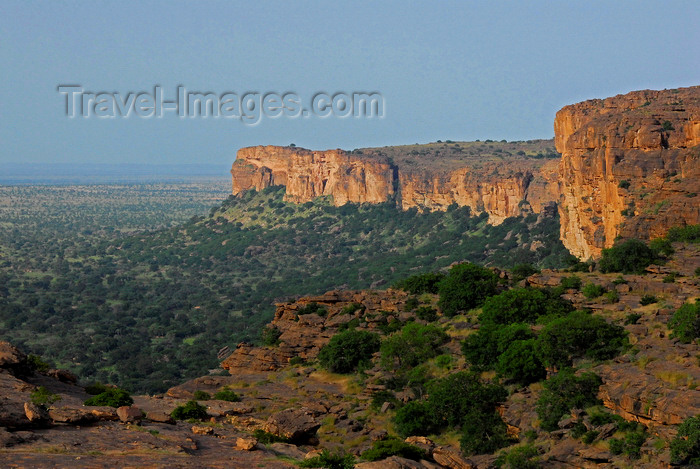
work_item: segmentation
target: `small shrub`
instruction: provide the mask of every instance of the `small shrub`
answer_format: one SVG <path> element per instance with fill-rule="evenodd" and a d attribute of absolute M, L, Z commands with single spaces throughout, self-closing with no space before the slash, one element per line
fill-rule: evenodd
<path fill-rule="evenodd" d="M 674 227 L 670 228 L 666 236 L 666 239 L 672 242 L 683 242 L 696 243 L 700 242 L 700 224 L 695 225 L 689 225 L 681 227 Z"/>
<path fill-rule="evenodd" d="M 420 303 L 417 297 L 413 296 L 410 296 L 406 301 L 404 308 L 405 311 L 412 311 L 418 307 Z"/>
<path fill-rule="evenodd" d="M 621 274 L 620 276 L 611 282 L 615 285 L 618 285 L 627 284 L 628 282 Z"/>
<path fill-rule="evenodd" d="M 355 465 L 355 457 L 351 454 L 331 453 L 324 449 L 322 453 L 317 456 L 301 461 L 298 465 L 302 468 L 314 468 L 337 469 L 353 469 Z"/>
<path fill-rule="evenodd" d="M 193 398 L 196 400 L 207 400 L 211 399 L 211 395 L 208 393 L 204 391 L 200 390 L 196 390 L 193 394 Z"/>
<path fill-rule="evenodd" d="M 190 419 L 201 420 L 205 419 L 208 417 L 205 406 L 201 405 L 195 400 L 189 400 L 186 404 L 176 407 L 171 413 L 172 418 L 179 420 L 186 420 Z"/>
<path fill-rule="evenodd" d="M 415 436 L 425 436 L 438 431 L 434 416 L 426 402 L 420 401 L 410 401 L 396 412 L 393 420 L 396 430 L 402 437 Z"/>
<path fill-rule="evenodd" d="M 599 431 L 593 430 L 592 430 L 585 432 L 581 439 L 583 443 L 588 444 L 590 445 L 597 437 L 599 435 Z"/>
<path fill-rule="evenodd" d="M 687 303 L 681 306 L 673 315 L 669 322 L 669 326 L 673 331 L 672 337 L 677 338 L 684 343 L 691 343 L 700 336 L 700 303 L 696 299 L 695 303 Z"/>
<path fill-rule="evenodd" d="M 279 338 L 282 333 L 277 327 L 273 326 L 267 326 L 262 329 L 261 334 L 261 340 L 264 346 L 274 346 L 279 344 Z"/>
<path fill-rule="evenodd" d="M 233 391 L 225 387 L 218 391 L 213 395 L 213 399 L 217 400 L 221 400 L 231 402 L 238 402 L 242 399 Z"/>
<path fill-rule="evenodd" d="M 357 311 L 360 310 L 364 310 L 365 308 L 362 304 L 358 303 L 353 303 L 351 304 L 346 306 L 342 308 L 341 313 L 342 314 L 353 314 Z"/>
<path fill-rule="evenodd" d="M 628 189 L 630 186 L 630 182 L 626 180 L 621 180 L 618 185 L 618 187 L 625 189 Z"/>
<path fill-rule="evenodd" d="M 644 306 L 658 302 L 658 298 L 656 296 L 647 294 L 643 296 L 642 296 L 640 300 L 640 305 Z"/>
<path fill-rule="evenodd" d="M 617 291 L 615 290 L 606 291 L 603 295 L 605 299 L 605 302 L 608 303 L 613 304 L 619 302 L 619 295 Z"/>
<path fill-rule="evenodd" d="M 448 354 L 442 354 L 444 355 L 440 355 L 435 358 L 435 363 L 438 367 L 442 369 L 446 369 L 450 368 L 453 362 L 452 356 Z"/>
<path fill-rule="evenodd" d="M 532 445 L 529 444 L 521 446 L 502 452 L 494 463 L 497 468 L 512 469 L 536 469 L 542 467 L 538 461 L 538 449 Z"/>
<path fill-rule="evenodd" d="M 687 465 L 691 466 L 700 465 L 700 416 L 696 416 L 687 419 L 679 426 L 678 433 L 671 442 L 670 446 L 671 452 L 671 463 L 677 465 Z"/>
<path fill-rule="evenodd" d="M 668 256 L 672 255 L 675 251 L 671 243 L 668 239 L 662 238 L 657 238 L 649 242 L 650 249 L 658 256 L 661 255 Z"/>
<path fill-rule="evenodd" d="M 540 272 L 539 270 L 530 264 L 517 264 L 511 271 L 512 279 L 517 282 L 526 278 L 530 276 Z"/>
<path fill-rule="evenodd" d="M 472 411 L 465 415 L 461 426 L 462 434 L 460 441 L 460 448 L 466 455 L 483 454 L 491 454 L 499 449 L 512 444 L 513 440 L 507 435 L 507 427 L 497 412 L 493 412 L 489 413 L 480 411 Z"/>
<path fill-rule="evenodd" d="M 317 314 L 318 316 L 325 317 L 328 313 L 326 309 L 322 306 L 315 302 L 312 302 L 297 310 L 297 314 L 300 315 L 313 314 Z"/>
<path fill-rule="evenodd" d="M 27 362 L 30 368 L 34 371 L 38 372 L 43 373 L 47 372 L 50 368 L 50 364 L 42 359 L 39 355 L 29 354 L 27 357 Z"/>
<path fill-rule="evenodd" d="M 380 346 L 380 340 L 377 334 L 365 331 L 353 330 L 349 330 L 337 334 L 333 336 L 328 344 L 322 348 L 319 354 L 319 360 L 322 366 L 330 371 L 337 373 L 352 373 L 360 366 L 367 366 L 375 352 L 379 350 Z"/>
<path fill-rule="evenodd" d="M 292 366 L 300 365 L 304 363 L 304 359 L 298 356 L 294 356 L 296 357 L 292 357 L 289 361 L 289 364 Z M 343 324 L 346 325 L 347 325 L 347 323 Z M 347 329 L 347 328 L 348 327 L 344 328 Z"/>
<path fill-rule="evenodd" d="M 117 408 L 123 406 L 129 406 L 133 404 L 133 400 L 127 391 L 119 388 L 108 388 L 103 392 L 88 399 L 83 404 L 87 406 L 108 406 Z"/>
<path fill-rule="evenodd" d="M 438 316 L 437 317 L 437 312 L 434 308 L 427 306 L 421 306 L 416 309 L 416 314 L 419 319 L 429 322 L 433 322 L 437 320 Z"/>
<path fill-rule="evenodd" d="M 266 445 L 276 443 L 289 443 L 290 441 L 289 439 L 284 437 L 273 434 L 265 431 L 261 429 L 258 429 L 253 432 L 253 437 L 260 443 Z"/>
<path fill-rule="evenodd" d="M 591 299 L 597 298 L 603 295 L 606 291 L 605 287 L 592 283 L 588 283 L 583 287 L 582 292 L 586 298 Z"/>
<path fill-rule="evenodd" d="M 674 272 L 672 272 L 663 277 L 663 283 L 673 283 L 675 282 L 677 277 L 678 277 L 678 274 Z"/>
<path fill-rule="evenodd" d="M 642 315 L 637 313 L 631 313 L 626 316 L 624 323 L 626 325 L 630 325 L 637 324 L 638 320 L 642 317 Z"/>
<path fill-rule="evenodd" d="M 560 284 L 563 288 L 567 289 L 571 289 L 580 290 L 582 285 L 582 281 L 580 277 L 576 276 L 572 276 L 570 277 L 563 277 Z"/>
<path fill-rule="evenodd" d="M 668 131 L 676 130 L 675 129 L 673 125 L 669 120 L 667 120 L 663 122 L 662 126 L 663 130 Z"/>
<path fill-rule="evenodd" d="M 374 411 L 380 410 L 382 406 L 386 401 L 392 403 L 395 407 L 399 407 L 400 402 L 391 391 L 382 390 L 376 392 L 372 394 L 372 398 L 370 406 Z"/>
<path fill-rule="evenodd" d="M 623 453 L 624 449 L 624 441 L 620 439 L 612 438 L 608 441 L 609 451 L 614 455 L 620 455 Z"/>
<path fill-rule="evenodd" d="M 389 438 L 373 442 L 372 448 L 365 451 L 361 454 L 362 458 L 368 461 L 376 461 L 385 459 L 391 456 L 396 456 L 417 461 L 425 459 L 426 455 L 425 451 L 413 445 L 411 445 L 397 438 Z"/>
<path fill-rule="evenodd" d="M 58 394 L 51 393 L 45 386 L 41 386 L 29 394 L 32 403 L 38 406 L 42 406 L 44 407 L 52 404 L 62 399 Z"/>

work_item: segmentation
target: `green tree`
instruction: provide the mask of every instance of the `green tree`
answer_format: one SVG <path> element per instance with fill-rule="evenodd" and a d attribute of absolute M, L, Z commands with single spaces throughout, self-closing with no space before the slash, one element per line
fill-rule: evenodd
<path fill-rule="evenodd" d="M 528 340 L 517 340 L 512 342 L 505 351 L 499 357 L 496 366 L 496 370 L 499 374 L 515 381 L 522 385 L 526 385 L 540 380 L 546 377 L 546 370 L 539 357 L 535 339 Z"/>
<path fill-rule="evenodd" d="M 425 273 L 423 274 L 418 274 L 399 281 L 394 286 L 394 287 L 415 295 L 417 294 L 430 293 L 434 294 L 438 293 L 438 284 L 446 275 L 439 273 Z"/>
<path fill-rule="evenodd" d="M 201 405 L 195 400 L 191 400 L 184 404 L 185 405 L 177 406 L 171 413 L 172 417 L 177 420 L 186 420 L 191 419 L 202 420 L 208 417 L 205 406 Z"/>
<path fill-rule="evenodd" d="M 438 285 L 439 300 L 438 305 L 446 316 L 450 317 L 455 315 L 458 311 L 464 311 L 481 306 L 487 298 L 497 293 L 498 277 L 489 269 L 470 263 L 456 265 L 451 268 L 448 274 Z"/>
<path fill-rule="evenodd" d="M 639 274 L 644 273 L 644 269 L 656 260 L 656 256 L 653 250 L 644 243 L 636 239 L 631 239 L 621 242 L 616 242 L 611 248 L 603 249 L 601 258 L 599 262 L 599 268 L 602 273 L 615 272 L 620 272 L 630 274 L 634 273 Z"/>
<path fill-rule="evenodd" d="M 627 334 L 622 326 L 610 324 L 602 317 L 593 315 L 585 311 L 575 311 L 565 317 L 552 321 L 545 326 L 537 338 L 537 347 L 540 359 L 546 366 L 561 368 L 571 366 L 574 358 L 585 357 L 597 360 L 603 360 L 612 358 L 620 353 L 627 344 Z"/>
<path fill-rule="evenodd" d="M 479 317 L 481 323 L 490 322 L 500 324 L 523 323 L 535 323 L 540 316 L 554 316 L 566 314 L 573 309 L 570 303 L 557 297 L 548 295 L 545 291 L 532 288 L 514 288 L 491 297 L 486 300 L 483 306 L 482 313 Z"/>
<path fill-rule="evenodd" d="M 700 465 L 700 415 L 686 419 L 680 426 L 677 434 L 671 442 L 671 463 L 677 465 L 686 465 L 693 466 Z"/>
<path fill-rule="evenodd" d="M 412 322 L 403 327 L 400 331 L 385 339 L 381 345 L 381 362 L 384 369 L 397 370 L 406 370 L 414 367 L 440 354 L 442 345 L 448 340 L 448 336 L 440 327 L 433 325 L 422 325 Z"/>
<path fill-rule="evenodd" d="M 682 343 L 690 343 L 700 336 L 700 303 L 697 299 L 694 303 L 685 303 L 674 313 L 668 324 L 673 331 L 672 336 L 679 339 Z"/>
<path fill-rule="evenodd" d="M 599 404 L 597 394 L 602 381 L 600 377 L 593 373 L 585 373 L 576 377 L 573 369 L 564 369 L 544 382 L 544 388 L 537 403 L 536 410 L 541 422 L 541 426 L 544 430 L 551 431 L 558 429 L 558 421 L 573 408 L 584 408 Z"/>
<path fill-rule="evenodd" d="M 127 391 L 117 388 L 107 388 L 105 391 L 90 398 L 83 403 L 87 406 L 109 406 L 117 408 L 123 406 L 129 406 L 133 404 L 133 400 Z"/>
<path fill-rule="evenodd" d="M 368 364 L 373 354 L 380 349 L 380 339 L 377 334 L 365 331 L 357 330 L 349 330 L 339 333 L 333 336 L 328 344 L 322 348 L 319 354 L 319 360 L 322 366 L 330 371 L 337 373 L 353 373 L 359 366 Z"/>

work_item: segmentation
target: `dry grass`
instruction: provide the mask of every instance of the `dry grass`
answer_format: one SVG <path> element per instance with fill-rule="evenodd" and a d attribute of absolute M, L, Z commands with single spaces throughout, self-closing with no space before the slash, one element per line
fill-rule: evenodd
<path fill-rule="evenodd" d="M 696 385 L 694 380 L 692 376 L 687 373 L 672 371 L 661 371 L 654 373 L 654 376 L 661 380 L 670 384 L 675 387 L 680 387 L 684 386 L 693 387 Z"/>

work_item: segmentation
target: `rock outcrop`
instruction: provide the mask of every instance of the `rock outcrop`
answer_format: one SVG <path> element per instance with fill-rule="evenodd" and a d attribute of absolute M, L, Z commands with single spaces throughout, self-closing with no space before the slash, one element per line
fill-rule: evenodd
<path fill-rule="evenodd" d="M 360 203 L 375 203 L 394 202 L 405 210 L 415 207 L 421 210 L 446 210 L 449 205 L 469 206 L 474 213 L 488 212 L 490 223 L 499 224 L 506 218 L 533 211 L 540 212 L 543 206 L 558 199 L 557 161 L 541 157 L 528 157 L 522 149 L 516 155 L 496 147 L 497 152 L 484 157 L 475 150 L 467 154 L 459 144 L 451 145 L 446 144 L 442 147 L 422 150 L 420 164 L 410 157 L 419 150 L 401 151 L 401 147 L 390 147 L 395 153 L 391 154 L 383 149 L 366 149 L 349 152 L 341 150 L 314 151 L 293 147 L 259 146 L 240 149 L 231 171 L 234 195 L 252 188 L 258 190 L 277 185 L 285 186 L 285 200 L 298 203 L 307 202 L 322 196 L 331 196 L 334 204 L 338 206 L 349 202 Z M 536 141 L 532 144 L 522 143 L 522 147 L 534 154 L 533 148 L 541 148 L 544 141 Z M 483 144 L 478 151 L 489 152 L 494 150 L 492 141 L 491 146 Z"/>
<path fill-rule="evenodd" d="M 561 238 L 565 246 L 578 258 L 598 257 L 603 248 L 611 246 L 617 236 L 647 239 L 664 235 L 669 227 L 700 222 L 700 112 L 700 87 L 657 91 L 638 91 L 605 99 L 596 99 L 564 107 L 558 112 L 554 123 L 556 148 L 562 155 L 559 173 L 562 194 L 559 206 L 561 221 Z"/>

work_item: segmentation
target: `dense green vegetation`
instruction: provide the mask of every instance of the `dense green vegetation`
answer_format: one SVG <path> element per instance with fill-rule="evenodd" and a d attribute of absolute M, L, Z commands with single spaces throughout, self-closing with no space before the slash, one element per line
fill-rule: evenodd
<path fill-rule="evenodd" d="M 682 343 L 689 343 L 700 337 L 700 301 L 696 300 L 695 303 L 687 303 L 681 306 L 673 315 L 669 323 L 669 325 L 673 332 L 672 336 L 679 339 Z"/>
<path fill-rule="evenodd" d="M 700 465 L 700 416 L 696 416 L 685 420 L 679 427 L 678 433 L 671 443 L 671 463 L 677 465 L 686 465 L 693 466 Z"/>
<path fill-rule="evenodd" d="M 175 408 L 171 413 L 172 418 L 179 420 L 186 420 L 190 419 L 201 420 L 206 419 L 208 416 L 206 411 L 206 407 L 200 404 L 195 400 L 190 400 L 184 404 Z"/>
<path fill-rule="evenodd" d="M 351 373 L 357 370 L 358 367 L 366 367 L 371 359 L 373 353 L 379 350 L 380 344 L 380 340 L 379 335 L 371 332 L 363 331 L 350 330 L 339 333 L 333 336 L 330 341 L 319 353 L 319 361 L 324 367 L 333 372 L 340 373 Z"/>
<path fill-rule="evenodd" d="M 602 384 L 602 379 L 593 373 L 584 373 L 578 376 L 574 374 L 574 369 L 564 369 L 544 382 L 544 387 L 537 404 L 537 412 L 541 422 L 541 426 L 544 430 L 551 431 L 557 430 L 560 419 L 574 408 L 582 409 L 599 403 L 597 396 L 599 386 Z"/>
<path fill-rule="evenodd" d="M 116 388 L 107 388 L 106 390 L 88 399 L 84 403 L 85 406 L 109 406 L 117 408 L 123 406 L 129 406 L 133 404 L 133 400 L 127 391 Z"/>
<path fill-rule="evenodd" d="M 558 219 L 549 218 L 537 223 L 537 216 L 508 219 L 498 227 L 486 224 L 486 215 L 473 216 L 467 208 L 451 207 L 447 212 L 419 213 L 415 210 L 401 211 L 390 204 L 334 206 L 324 199 L 300 205 L 283 202 L 283 189 L 278 187 L 230 198 L 205 217 L 196 217 L 178 226 L 142 233 L 139 229 L 172 224 L 163 220 L 165 211 L 176 212 L 188 204 L 202 207 L 210 193 L 187 192 L 179 199 L 171 192 L 152 203 L 142 196 L 133 208 L 120 187 L 111 192 L 103 187 L 96 203 L 91 196 L 72 205 L 60 197 L 42 197 L 40 207 L 31 205 L 31 192 L 21 194 L 27 201 L 0 207 L 4 216 L 0 228 L 0 336 L 29 351 L 53 359 L 55 365 L 75 370 L 82 378 L 113 383 L 132 391 L 159 392 L 216 366 L 218 349 L 244 341 L 259 342 L 262 327 L 272 316 L 272 303 L 295 295 L 320 293 L 335 288 L 360 288 L 390 283 L 423 272 L 438 271 L 459 260 L 505 267 L 527 263 L 543 267 L 561 266 L 568 254 L 558 239 Z M 490 294 L 493 283 L 489 276 L 484 284 Z M 538 240 L 542 246 L 532 251 L 529 244 Z M 460 309 L 470 307 L 457 301 L 453 306 Z M 119 233 L 125 224 L 132 234 Z M 426 288 L 435 288 L 437 275 Z"/>

